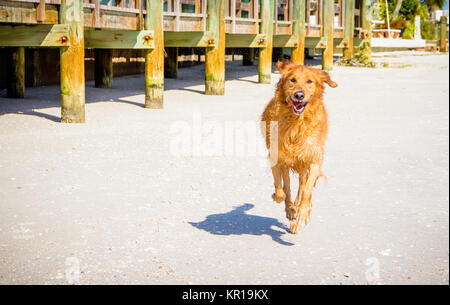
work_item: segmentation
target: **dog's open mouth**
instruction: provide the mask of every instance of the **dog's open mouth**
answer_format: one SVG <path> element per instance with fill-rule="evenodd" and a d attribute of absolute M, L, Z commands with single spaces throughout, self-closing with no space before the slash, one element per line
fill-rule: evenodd
<path fill-rule="evenodd" d="M 299 115 L 303 113 L 308 103 L 309 102 L 301 101 L 297 101 L 291 100 L 292 105 L 295 113 L 298 115 Z"/>

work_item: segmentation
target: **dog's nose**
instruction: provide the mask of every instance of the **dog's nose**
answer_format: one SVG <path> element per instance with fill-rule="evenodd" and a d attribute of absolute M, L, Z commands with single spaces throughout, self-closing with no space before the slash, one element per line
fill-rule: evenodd
<path fill-rule="evenodd" d="M 301 90 L 297 91 L 294 94 L 294 98 L 298 100 L 303 100 L 305 96 L 304 92 Z"/>

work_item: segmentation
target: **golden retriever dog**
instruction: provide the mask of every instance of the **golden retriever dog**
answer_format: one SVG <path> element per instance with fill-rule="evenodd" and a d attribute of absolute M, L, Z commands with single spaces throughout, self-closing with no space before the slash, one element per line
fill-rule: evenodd
<path fill-rule="evenodd" d="M 322 174 L 321 169 L 324 157 L 324 145 L 328 132 L 327 114 L 323 101 L 324 85 L 325 83 L 334 88 L 339 86 L 330 79 L 329 74 L 324 71 L 294 64 L 288 61 L 277 62 L 277 68 L 281 74 L 281 78 L 277 85 L 275 96 L 267 105 L 262 115 L 262 122 L 265 127 L 265 136 L 266 144 L 272 164 L 272 171 L 274 180 L 275 192 L 272 196 L 275 202 L 279 203 L 284 200 L 286 216 L 290 222 L 290 232 L 296 235 L 309 221 L 312 208 L 311 200 L 313 189 L 318 179 Z M 290 170 L 299 175 L 299 187 L 296 199 L 292 202 L 290 186 Z M 276 122 L 278 134 L 271 137 L 271 123 Z M 271 146 L 271 141 L 276 144 Z"/>

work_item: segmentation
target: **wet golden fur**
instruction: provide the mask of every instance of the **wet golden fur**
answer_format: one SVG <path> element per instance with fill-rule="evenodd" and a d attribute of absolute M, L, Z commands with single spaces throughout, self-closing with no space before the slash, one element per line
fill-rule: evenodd
<path fill-rule="evenodd" d="M 272 170 L 274 178 L 275 192 L 272 197 L 277 202 L 285 201 L 286 216 L 291 222 L 290 229 L 291 233 L 295 233 L 309 222 L 311 211 L 311 198 L 313 189 L 317 180 L 322 174 L 321 169 L 324 157 L 324 144 L 328 133 L 327 113 L 322 100 L 326 82 L 330 87 L 337 87 L 337 83 L 332 82 L 328 73 L 321 70 L 293 64 L 289 62 L 278 62 L 277 67 L 282 76 L 277 86 L 276 94 L 266 107 L 262 115 L 262 120 L 266 125 L 266 143 L 273 166 Z M 304 92 L 304 99 L 308 104 L 300 115 L 294 112 L 294 107 L 291 101 L 297 90 Z M 299 174 L 299 188 L 297 196 L 293 203 L 291 198 L 289 170 Z M 278 149 L 270 146 L 270 122 L 278 122 Z"/>

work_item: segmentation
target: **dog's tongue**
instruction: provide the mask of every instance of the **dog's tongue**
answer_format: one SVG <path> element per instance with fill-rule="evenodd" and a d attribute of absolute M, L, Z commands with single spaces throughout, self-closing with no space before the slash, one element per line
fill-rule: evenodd
<path fill-rule="evenodd" d="M 292 101 L 293 107 L 294 105 L 295 110 L 299 111 L 303 109 L 305 105 L 303 102 L 300 102 Z"/>
<path fill-rule="evenodd" d="M 303 104 L 299 102 L 293 102 L 294 107 L 298 110 L 302 108 L 303 108 Z"/>
<path fill-rule="evenodd" d="M 307 102 L 301 102 L 295 101 L 291 101 L 294 108 L 294 110 L 296 113 L 296 114 L 300 115 L 304 110 L 307 104 Z"/>

